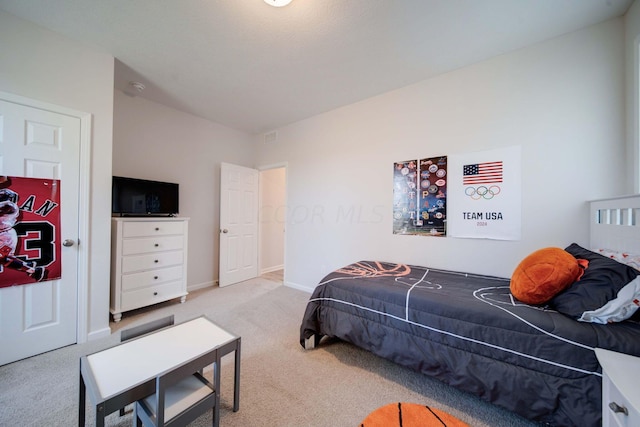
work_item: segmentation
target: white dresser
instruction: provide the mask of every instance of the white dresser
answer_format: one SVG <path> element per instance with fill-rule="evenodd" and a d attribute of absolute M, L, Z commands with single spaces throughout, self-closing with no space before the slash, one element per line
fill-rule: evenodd
<path fill-rule="evenodd" d="M 640 358 L 607 350 L 596 348 L 595 352 L 603 371 L 603 427 L 633 427 L 640 426 Z"/>
<path fill-rule="evenodd" d="M 167 218 L 150 218 L 122 217 L 112 219 L 111 294 L 110 310 L 116 323 L 120 321 L 123 312 L 177 298 L 184 302 L 187 294 L 187 260 L 188 218 L 171 217 Z"/>

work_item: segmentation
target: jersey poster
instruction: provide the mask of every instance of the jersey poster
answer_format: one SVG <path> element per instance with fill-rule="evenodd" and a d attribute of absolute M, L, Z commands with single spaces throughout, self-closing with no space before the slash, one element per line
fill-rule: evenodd
<path fill-rule="evenodd" d="M 393 221 L 393 234 L 440 236 L 447 236 L 447 156 L 431 157 L 394 163 L 394 182 Z"/>
<path fill-rule="evenodd" d="M 60 239 L 60 180 L 1 176 L 0 181 L 0 288 L 61 278 Z"/>
<path fill-rule="evenodd" d="M 518 146 L 450 156 L 449 183 L 450 206 L 449 225 L 450 236 L 466 238 L 481 238 L 503 240 L 519 240 L 521 236 L 521 148 Z"/>

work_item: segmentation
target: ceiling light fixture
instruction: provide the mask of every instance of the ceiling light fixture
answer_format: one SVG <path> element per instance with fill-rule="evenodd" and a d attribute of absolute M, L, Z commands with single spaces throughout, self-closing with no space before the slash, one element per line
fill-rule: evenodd
<path fill-rule="evenodd" d="M 264 0 L 266 3 L 272 6 L 277 7 L 282 7 L 287 5 L 293 0 Z"/>

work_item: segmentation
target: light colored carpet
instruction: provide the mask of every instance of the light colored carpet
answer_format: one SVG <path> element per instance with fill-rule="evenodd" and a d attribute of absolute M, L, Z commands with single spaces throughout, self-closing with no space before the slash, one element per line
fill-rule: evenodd
<path fill-rule="evenodd" d="M 283 282 L 284 276 L 284 270 L 276 270 L 278 271 L 274 271 L 263 274 L 261 277 L 270 280 L 276 281 Z"/>
<path fill-rule="evenodd" d="M 79 357 L 119 343 L 119 330 L 171 314 L 175 315 L 176 322 L 181 322 L 204 314 L 224 328 L 242 337 L 240 412 L 232 413 L 233 393 L 233 355 L 225 356 L 222 363 L 221 408 L 221 427 L 286 426 L 355 426 L 376 408 L 397 401 L 420 403 L 446 411 L 475 427 L 531 427 L 536 425 L 509 412 L 484 402 L 474 396 L 456 390 L 428 377 L 401 367 L 348 344 L 336 341 L 322 343 L 316 350 L 306 351 L 298 344 L 300 323 L 309 294 L 283 286 L 279 282 L 263 278 L 259 278 L 224 288 L 216 287 L 191 293 L 185 304 L 171 302 L 125 314 L 119 324 L 112 324 L 112 334 L 109 338 L 67 347 L 0 367 L 0 426 L 76 426 L 78 414 Z M 116 413 L 107 416 L 107 426 L 132 426 L 132 419 L 130 411 L 122 418 Z M 208 412 L 192 424 L 197 427 L 211 425 L 211 416 Z M 87 406 L 87 425 L 94 421 L 91 411 Z"/>

